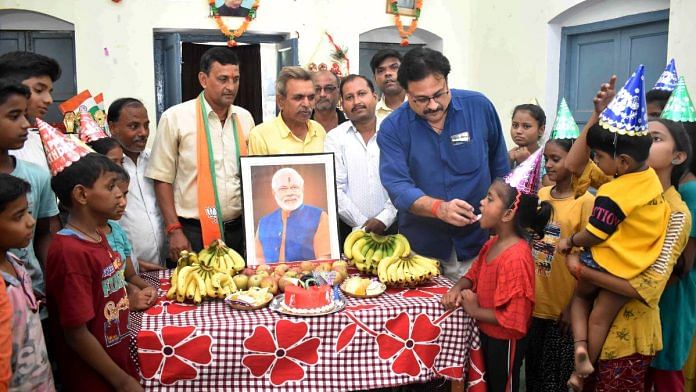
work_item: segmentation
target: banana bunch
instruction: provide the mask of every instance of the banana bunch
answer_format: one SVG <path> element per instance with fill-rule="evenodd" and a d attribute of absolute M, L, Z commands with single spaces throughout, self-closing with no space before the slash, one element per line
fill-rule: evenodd
<path fill-rule="evenodd" d="M 412 252 L 404 257 L 402 252 L 401 256 L 396 253 L 391 256 L 384 258 L 379 262 L 377 274 L 380 281 L 389 286 L 414 287 L 433 277 L 438 276 L 440 272 L 438 260 L 422 256 Z"/>
<path fill-rule="evenodd" d="M 241 271 L 245 268 L 246 264 L 243 258 L 234 250 L 226 246 L 224 242 L 220 240 L 214 240 L 208 248 L 203 249 L 197 256 L 199 262 L 217 271 L 230 273 L 232 276 Z"/>
<path fill-rule="evenodd" d="M 224 298 L 229 294 L 237 291 L 237 287 L 231 277 L 245 268 L 245 262 L 238 253 L 228 247 L 221 241 L 214 241 L 208 248 L 204 249 L 198 254 L 194 252 L 182 251 L 177 262 L 177 266 L 171 276 L 171 287 L 167 293 L 167 298 L 181 302 L 189 300 L 199 305 L 204 298 Z"/>
<path fill-rule="evenodd" d="M 377 275 L 378 266 L 381 260 L 396 254 L 405 257 L 409 255 L 411 251 L 410 245 L 406 237 L 401 234 L 382 236 L 360 230 L 355 230 L 346 239 L 344 246 L 344 253 L 348 259 L 353 260 L 357 269 L 361 272 Z"/>

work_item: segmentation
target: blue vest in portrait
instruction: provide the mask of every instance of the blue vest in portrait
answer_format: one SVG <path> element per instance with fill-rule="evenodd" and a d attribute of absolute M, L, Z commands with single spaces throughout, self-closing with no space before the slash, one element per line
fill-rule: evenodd
<path fill-rule="evenodd" d="M 285 261 L 300 261 L 316 259 L 313 243 L 322 212 L 320 208 L 303 204 L 297 209 L 291 212 L 287 219 L 287 231 L 285 245 Z M 260 219 L 258 233 L 266 263 L 273 263 L 278 262 L 282 236 L 283 224 L 281 215 L 283 211 L 279 208 Z"/>

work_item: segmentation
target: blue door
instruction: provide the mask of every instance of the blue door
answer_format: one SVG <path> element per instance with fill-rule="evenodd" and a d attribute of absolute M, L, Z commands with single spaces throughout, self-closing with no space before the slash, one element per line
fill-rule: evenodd
<path fill-rule="evenodd" d="M 647 91 L 651 88 L 663 70 L 667 61 L 668 11 L 658 11 L 645 14 L 635 15 L 598 23 L 564 28 L 562 32 L 563 39 L 562 43 L 559 98 L 565 97 L 578 125 L 582 128 L 589 118 L 593 109 L 592 100 L 601 84 L 609 79 L 612 74 L 617 74 L 617 88 L 621 87 L 625 81 L 640 63 L 645 65 L 645 83 Z"/>

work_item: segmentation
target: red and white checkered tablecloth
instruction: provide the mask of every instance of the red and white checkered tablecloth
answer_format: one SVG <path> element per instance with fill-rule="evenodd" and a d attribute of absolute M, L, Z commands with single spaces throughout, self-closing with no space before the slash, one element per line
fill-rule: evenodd
<path fill-rule="evenodd" d="M 347 298 L 347 307 L 342 311 L 323 317 L 296 317 L 279 314 L 267 308 L 254 311 L 236 311 L 220 300 L 208 300 L 199 306 L 172 302 L 163 297 L 169 284 L 170 270 L 145 275 L 159 290 L 161 298 L 155 306 L 144 312 L 132 312 L 131 317 L 131 331 L 135 337 L 131 352 L 141 371 L 142 383 L 147 390 L 176 391 L 229 390 L 244 391 L 347 391 L 425 382 L 440 377 L 459 379 L 466 378 L 470 391 L 485 387 L 482 378 L 483 370 L 478 331 L 473 320 L 461 310 L 446 312 L 440 303 L 441 296 L 452 284 L 446 278 L 436 278 L 431 285 L 410 290 L 390 289 L 384 295 L 371 299 Z"/>

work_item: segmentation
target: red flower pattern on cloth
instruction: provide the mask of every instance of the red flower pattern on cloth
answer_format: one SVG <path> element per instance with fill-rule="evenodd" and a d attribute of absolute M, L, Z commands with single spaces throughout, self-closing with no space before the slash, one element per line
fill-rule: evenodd
<path fill-rule="evenodd" d="M 190 311 L 196 310 L 196 306 L 191 304 L 181 303 L 169 300 L 164 296 L 160 297 L 157 303 L 148 309 L 143 312 L 150 316 L 155 316 L 160 315 L 164 313 L 172 315 L 178 315 Z"/>
<path fill-rule="evenodd" d="M 171 284 L 170 279 L 159 279 L 159 284 L 160 282 L 159 289 L 160 290 L 166 293 L 171 287 Z"/>
<path fill-rule="evenodd" d="M 196 335 L 196 326 L 165 326 L 159 331 L 140 330 L 137 339 L 139 361 L 143 378 L 148 379 L 156 378 L 164 385 L 171 385 L 179 381 L 196 379 L 198 375 L 198 366 L 211 364 L 212 360 L 212 337 L 206 334 Z"/>
<path fill-rule="evenodd" d="M 242 359 L 242 363 L 254 377 L 261 377 L 270 372 L 270 382 L 275 386 L 279 386 L 288 382 L 302 380 L 305 376 L 305 369 L 302 365 L 316 365 L 319 361 L 318 348 L 321 343 L 321 339 L 316 337 L 306 338 L 309 331 L 309 325 L 306 321 L 297 322 L 281 319 L 276 322 L 275 329 L 275 335 L 265 326 L 257 326 L 251 335 L 244 340 L 244 348 L 254 353 L 245 355 Z"/>
<path fill-rule="evenodd" d="M 417 316 L 412 325 L 409 316 L 405 311 L 394 318 L 388 320 L 385 324 L 386 333 L 381 333 L 376 337 L 379 357 L 384 360 L 394 359 L 391 365 L 391 370 L 397 374 L 404 374 L 414 377 L 418 376 L 424 368 L 429 369 L 433 367 L 435 359 L 441 350 L 441 345 L 433 343 L 441 334 L 441 328 L 433 323 L 427 314 L 422 313 Z"/>
<path fill-rule="evenodd" d="M 431 284 L 431 285 L 420 286 L 416 288 L 411 289 L 391 288 L 387 290 L 387 294 L 398 295 L 405 298 L 429 298 L 437 296 L 441 296 L 447 293 L 449 289 L 448 287 L 435 285 Z"/>

